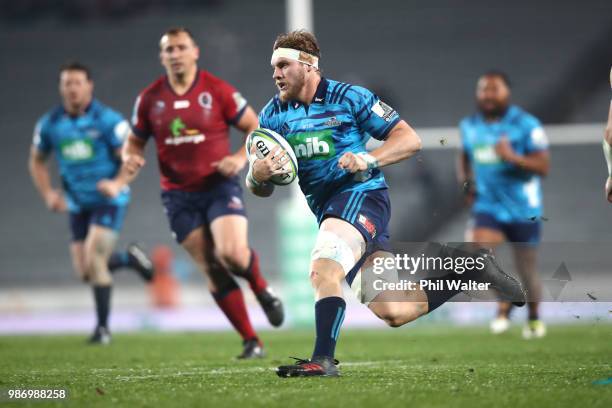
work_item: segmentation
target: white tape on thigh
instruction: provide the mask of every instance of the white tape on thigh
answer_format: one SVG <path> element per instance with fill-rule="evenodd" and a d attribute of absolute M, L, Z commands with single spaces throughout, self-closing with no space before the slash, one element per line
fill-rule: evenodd
<path fill-rule="evenodd" d="M 329 259 L 338 262 L 344 270 L 345 276 L 351 270 L 356 263 L 354 259 L 353 252 L 347 242 L 334 233 L 329 231 L 320 231 L 318 235 L 316 243 L 311 255 L 313 260 L 320 259 Z"/>

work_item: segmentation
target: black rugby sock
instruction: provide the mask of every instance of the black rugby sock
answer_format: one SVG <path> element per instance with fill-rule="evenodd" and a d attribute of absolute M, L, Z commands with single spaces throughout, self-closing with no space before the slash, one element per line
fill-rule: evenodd
<path fill-rule="evenodd" d="M 312 357 L 323 356 L 333 358 L 337 341 L 342 323 L 344 319 L 346 306 L 344 299 L 340 297 L 333 296 L 321 299 L 315 303 L 315 309 L 316 337 L 315 345 Z"/>
<path fill-rule="evenodd" d="M 110 310 L 110 302 L 112 286 L 102 286 L 95 285 L 93 288 L 94 297 L 96 309 L 97 321 L 97 327 L 103 327 L 108 328 L 108 318 Z"/>

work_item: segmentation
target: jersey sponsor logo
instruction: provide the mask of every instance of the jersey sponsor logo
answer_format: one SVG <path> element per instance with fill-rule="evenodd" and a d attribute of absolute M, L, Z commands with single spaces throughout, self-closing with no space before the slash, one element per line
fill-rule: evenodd
<path fill-rule="evenodd" d="M 186 143 L 192 143 L 197 144 L 203 142 L 205 139 L 205 135 L 201 133 L 198 129 L 188 129 L 180 117 L 177 117 L 170 123 L 169 128 L 172 136 L 165 139 L 165 144 L 170 145 L 180 145 Z"/>
<path fill-rule="evenodd" d="M 374 239 L 377 233 L 375 225 L 364 215 L 359 213 L 358 217 L 358 221 L 366 230 L 370 235 Z"/>
<path fill-rule="evenodd" d="M 138 111 L 140 108 L 141 97 L 139 94 L 137 98 L 136 97 L 136 102 L 134 102 L 134 108 L 132 108 L 132 119 L 131 117 L 132 126 L 138 126 Z"/>
<path fill-rule="evenodd" d="M 186 126 L 180 117 L 176 117 L 170 124 L 170 130 L 173 136 L 176 137 L 182 136 L 181 135 L 182 130 L 186 128 Z"/>
<path fill-rule="evenodd" d="M 543 128 L 539 127 L 535 127 L 531 132 L 531 140 L 534 146 L 539 149 L 544 149 L 548 147 L 548 140 Z"/>
<path fill-rule="evenodd" d="M 236 210 L 241 210 L 244 208 L 242 200 L 238 197 L 233 195 L 227 205 L 228 208 Z"/>
<path fill-rule="evenodd" d="M 41 136 L 41 127 L 42 127 L 41 123 L 37 123 L 34 130 L 33 139 L 33 144 L 38 147 L 39 147 L 42 141 Z"/>
<path fill-rule="evenodd" d="M 247 104 L 247 100 L 238 92 L 234 92 L 232 95 L 234 101 L 236 106 L 236 112 L 238 112 L 242 110 Z"/>
<path fill-rule="evenodd" d="M 287 136 L 288 141 L 292 147 L 298 160 L 326 160 L 334 156 L 336 152 L 332 136 L 333 132 L 330 128 L 329 130 L 307 132 L 292 134 Z"/>
<path fill-rule="evenodd" d="M 41 139 L 40 132 L 39 134 L 38 132 L 34 134 L 33 140 L 33 144 L 38 147 L 39 147 L 41 143 Z"/>
<path fill-rule="evenodd" d="M 184 109 L 189 108 L 190 104 L 189 100 L 176 100 L 178 101 L 174 101 L 174 105 L 173 105 L 175 110 Z"/>
<path fill-rule="evenodd" d="M 396 114 L 395 110 L 391 107 L 385 103 L 380 100 L 376 100 L 378 101 L 372 106 L 371 111 L 381 118 L 387 122 L 390 122 L 391 120 Z"/>
<path fill-rule="evenodd" d="M 134 126 L 138 126 L 138 121 L 139 123 L 138 117 L 138 113 L 141 101 L 141 96 L 139 95 L 136 99 L 133 109 L 131 120 L 132 125 Z"/>
<path fill-rule="evenodd" d="M 130 129 L 128 122 L 124 120 L 119 122 L 118 122 L 115 126 L 113 131 L 115 139 L 120 142 L 123 142 L 127 137 L 129 133 Z"/>
<path fill-rule="evenodd" d="M 202 108 L 210 110 L 212 107 L 213 100 L 212 95 L 208 92 L 204 91 L 206 92 L 199 93 L 201 94 L 198 97 L 198 102 Z"/>
<path fill-rule="evenodd" d="M 63 158 L 68 161 L 82 161 L 89 160 L 94 157 L 94 153 L 93 144 L 91 140 L 87 139 L 78 139 L 76 140 L 65 140 L 60 143 L 60 151 Z"/>
<path fill-rule="evenodd" d="M 494 145 L 475 145 L 474 148 L 474 159 L 477 163 L 482 164 L 495 164 L 500 163 L 500 159 L 495 150 Z"/>

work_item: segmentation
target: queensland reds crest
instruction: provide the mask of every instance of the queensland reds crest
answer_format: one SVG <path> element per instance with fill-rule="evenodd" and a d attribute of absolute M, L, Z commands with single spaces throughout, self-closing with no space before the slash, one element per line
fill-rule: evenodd
<path fill-rule="evenodd" d="M 158 115 L 162 113 L 165 109 L 165 103 L 163 100 L 159 100 L 155 102 L 153 109 L 153 113 L 156 115 Z"/>
<path fill-rule="evenodd" d="M 212 109 L 212 105 L 213 99 L 212 101 L 212 96 L 208 91 L 207 93 L 206 91 L 201 93 L 198 97 L 198 101 L 199 103 L 203 108 L 208 110 Z"/>

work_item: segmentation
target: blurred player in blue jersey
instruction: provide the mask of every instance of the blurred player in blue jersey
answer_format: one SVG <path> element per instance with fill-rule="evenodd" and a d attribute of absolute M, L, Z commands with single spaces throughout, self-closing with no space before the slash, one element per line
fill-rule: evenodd
<path fill-rule="evenodd" d="M 346 280 L 356 292 L 364 291 L 358 276 L 376 257 L 382 256 L 389 239 L 388 228 L 390 205 L 386 182 L 380 168 L 407 159 L 420 150 L 421 142 L 417 134 L 394 110 L 365 88 L 324 78 L 318 68 L 320 52 L 315 36 L 305 31 L 296 31 L 277 37 L 272 56 L 273 78 L 279 91 L 259 114 L 260 125 L 281 134 L 292 147 L 298 159 L 300 187 L 319 223 L 319 233 L 311 257 L 310 278 L 316 294 L 315 312 L 316 338 L 311 360 L 298 360 L 295 364 L 278 367 L 277 374 L 282 377 L 307 376 L 335 376 L 339 374 L 334 354 L 346 307 L 342 294 L 342 279 Z M 374 297 L 360 297 L 373 313 L 393 327 L 400 326 L 433 310 L 460 291 L 449 290 L 431 291 L 419 289 L 406 293 L 407 302 L 387 301 L 385 292 L 376 293 Z M 274 187 L 268 180 L 273 175 L 282 173 L 288 156 L 277 146 L 264 159 L 252 159 L 246 184 L 255 195 L 270 196 Z M 520 284 L 513 280 L 507 283 L 505 276 L 499 278 L 511 294 L 522 296 Z M 369 153 L 364 149 L 369 136 L 384 141 L 383 145 Z"/>
<path fill-rule="evenodd" d="M 536 252 L 541 232 L 542 204 L 541 177 L 546 175 L 549 169 L 549 158 L 547 138 L 539 120 L 515 105 L 510 104 L 511 91 L 508 77 L 502 72 L 492 71 L 480 76 L 477 85 L 476 94 L 478 113 L 463 119 L 459 125 L 463 150 L 460 156 L 460 176 L 472 206 L 471 227 L 474 241 L 485 246 L 493 247 L 505 241 L 523 243 L 514 247 L 516 267 L 528 293 L 529 317 L 523 333 L 524 338 L 543 337 L 546 331 L 544 323 L 539 319 L 538 308 L 541 295 L 541 283 L 536 270 Z M 491 322 L 491 332 L 500 333 L 509 329 L 510 302 L 499 302 L 497 318 Z"/>
<path fill-rule="evenodd" d="M 129 130 L 129 125 L 120 114 L 93 98 L 93 84 L 89 68 L 77 62 L 61 66 L 59 86 L 62 103 L 45 114 L 36 124 L 29 162 L 29 170 L 34 183 L 48 208 L 55 212 L 68 212 L 72 239 L 70 250 L 73 265 L 80 278 L 92 285 L 97 314 L 97 325 L 89 342 L 96 344 L 106 344 L 110 342 L 108 323 L 113 272 L 125 266 L 137 272 L 147 281 L 151 280 L 153 271 L 151 263 L 144 251 L 135 244 L 130 244 L 125 251 L 113 252 L 126 212 L 130 197 L 129 188 L 125 188 L 116 198 L 109 198 L 108 189 L 111 180 L 118 176 L 121 163 L 119 154 L 123 141 Z M 53 188 L 47 162 L 51 152 L 55 155 L 59 168 L 63 191 Z"/>
<path fill-rule="evenodd" d="M 604 155 L 607 163 L 608 169 L 608 176 L 604 187 L 605 189 L 605 195 L 608 201 L 608 202 L 612 203 L 612 99 L 610 103 L 609 114 L 607 124 L 605 131 L 604 137 L 603 144 Z M 610 74 L 610 85 L 612 88 L 612 68 Z"/>

